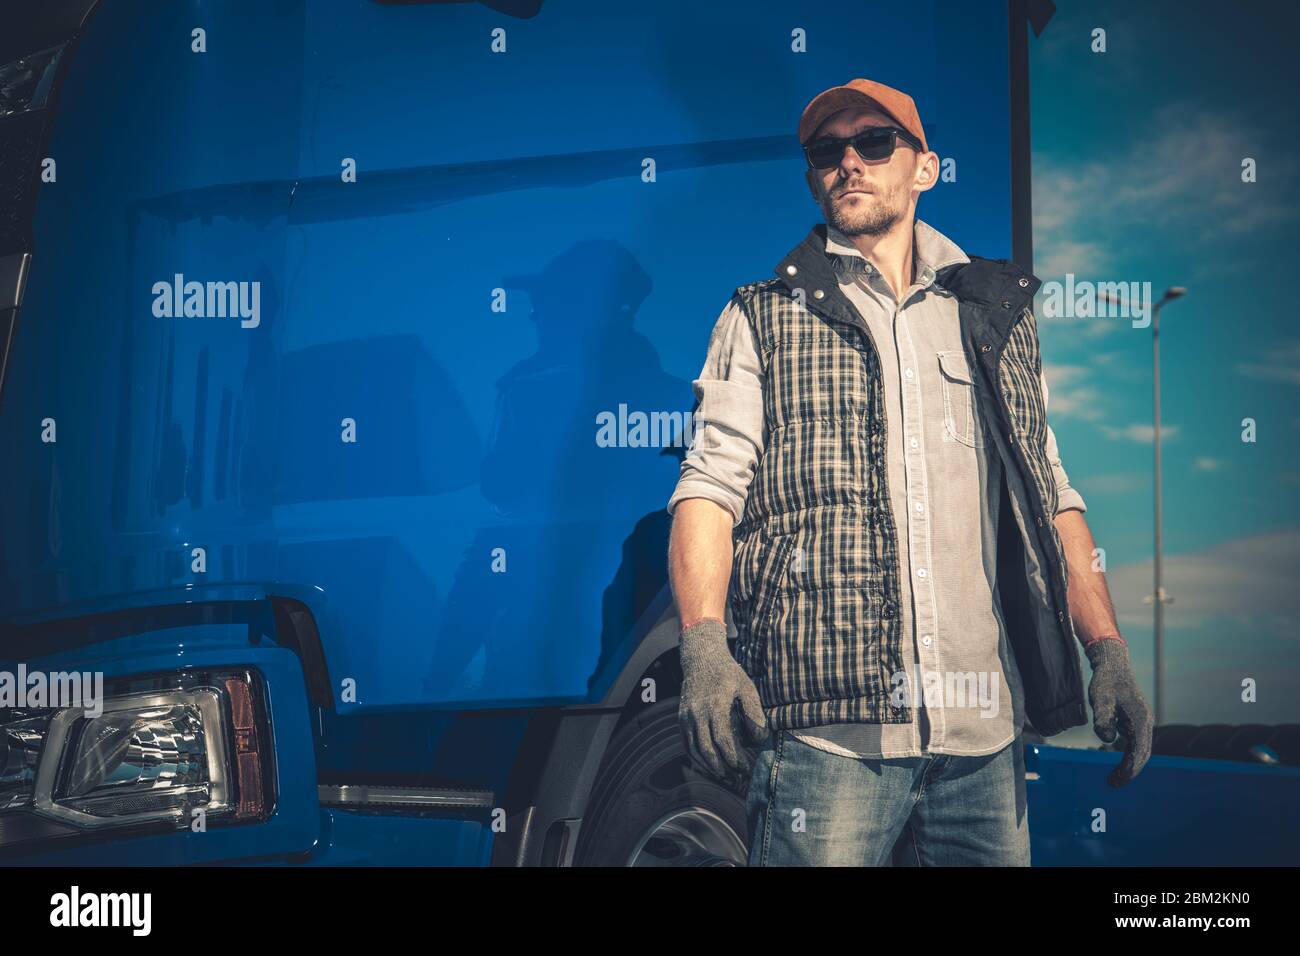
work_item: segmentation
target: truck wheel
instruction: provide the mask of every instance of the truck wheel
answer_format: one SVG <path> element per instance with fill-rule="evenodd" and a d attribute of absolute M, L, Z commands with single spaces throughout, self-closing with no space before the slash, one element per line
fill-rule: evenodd
<path fill-rule="evenodd" d="M 609 745 L 579 832 L 574 864 L 582 866 L 745 866 L 747 858 L 745 800 L 745 782 L 733 777 L 723 783 L 689 761 L 677 720 L 678 701 L 676 697 L 652 704 L 621 728 Z"/>

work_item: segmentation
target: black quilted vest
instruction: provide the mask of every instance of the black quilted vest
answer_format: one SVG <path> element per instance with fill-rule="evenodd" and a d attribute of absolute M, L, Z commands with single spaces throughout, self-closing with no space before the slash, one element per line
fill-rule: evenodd
<path fill-rule="evenodd" d="M 841 291 L 826 249 L 826 226 L 820 223 L 778 264 L 775 277 L 736 289 L 751 324 L 765 377 L 765 441 L 736 534 L 729 599 L 737 632 L 736 658 L 755 681 L 772 729 L 796 729 L 835 722 L 908 723 L 913 708 L 891 700 L 891 675 L 903 671 L 905 649 L 900 631 L 897 533 L 886 484 L 885 402 L 878 356 L 865 322 Z M 1008 260 L 972 259 L 939 271 L 935 281 L 957 297 L 962 336 L 983 420 L 995 431 L 985 447 L 1003 458 L 1003 500 L 998 532 L 998 595 L 1025 690 L 1026 720 L 1044 737 L 1086 722 L 1079 652 L 1068 612 L 1066 564 L 1054 522 L 1058 498 L 1046 452 L 1047 422 L 1039 384 L 1041 361 L 1031 302 L 1040 281 Z M 981 560 L 977 544 L 972 545 L 971 561 Z"/>

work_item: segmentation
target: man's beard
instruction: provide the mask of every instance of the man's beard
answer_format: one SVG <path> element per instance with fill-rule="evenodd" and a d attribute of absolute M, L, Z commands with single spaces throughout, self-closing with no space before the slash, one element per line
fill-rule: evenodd
<path fill-rule="evenodd" d="M 866 194 L 866 199 L 860 199 L 855 205 L 834 204 L 829 194 L 823 190 L 820 203 L 827 222 L 844 235 L 849 236 L 862 235 L 879 236 L 888 232 L 902 219 L 904 210 L 901 205 L 891 205 L 886 198 L 877 193 Z M 848 189 L 853 187 L 847 186 L 840 190 Z"/>

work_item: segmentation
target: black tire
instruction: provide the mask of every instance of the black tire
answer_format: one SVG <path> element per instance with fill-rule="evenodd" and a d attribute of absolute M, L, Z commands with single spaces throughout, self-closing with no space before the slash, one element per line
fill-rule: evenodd
<path fill-rule="evenodd" d="M 578 866 L 615 866 L 636 865 L 659 866 L 719 866 L 744 865 L 746 832 L 745 781 L 736 776 L 722 782 L 690 762 L 678 724 L 678 697 L 651 704 L 618 731 L 608 748 L 581 825 L 574 861 Z M 654 837 L 657 823 L 667 823 Z"/>

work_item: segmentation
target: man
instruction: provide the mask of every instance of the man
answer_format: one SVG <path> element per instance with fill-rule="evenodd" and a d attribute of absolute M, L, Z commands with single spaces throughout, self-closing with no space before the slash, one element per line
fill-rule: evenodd
<path fill-rule="evenodd" d="M 681 726 L 693 758 L 719 776 L 749 773 L 747 807 L 752 865 L 1029 865 L 1021 731 L 1027 720 L 1045 736 L 1086 722 L 1076 636 L 1093 668 L 1089 692 L 1096 734 L 1109 743 L 1122 731 L 1127 752 L 1109 780 L 1115 787 L 1131 781 L 1149 758 L 1152 716 L 1133 675 L 1078 493 L 1071 488 L 1046 418 L 1047 393 L 1031 305 L 1040 281 L 1007 261 L 972 257 L 914 215 L 920 194 L 934 187 L 939 172 L 911 96 L 860 78 L 814 97 L 799 120 L 809 190 L 826 218 L 776 266 L 776 277 L 738 287 L 714 328 L 696 392 L 699 424 L 671 500 L 670 578 L 681 621 Z M 725 619 L 728 593 L 737 636 L 733 659 Z"/>

